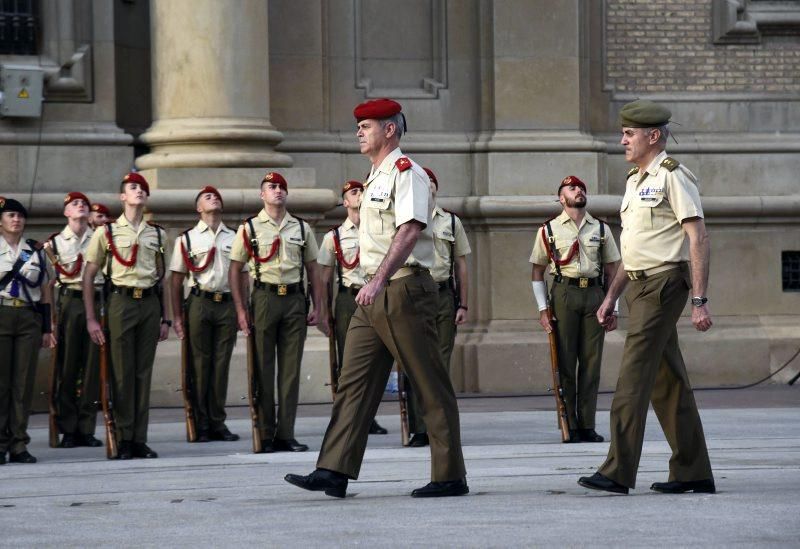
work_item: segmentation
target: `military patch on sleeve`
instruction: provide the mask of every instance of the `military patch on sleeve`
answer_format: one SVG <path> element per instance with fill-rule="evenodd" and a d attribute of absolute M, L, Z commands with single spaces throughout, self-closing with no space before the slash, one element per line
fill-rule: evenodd
<path fill-rule="evenodd" d="M 406 156 L 402 156 L 394 163 L 400 172 L 406 171 L 408 169 L 412 167 L 412 162 Z"/>
<path fill-rule="evenodd" d="M 667 157 L 662 161 L 661 166 L 666 168 L 670 172 L 675 170 L 681 163 L 675 159 L 671 157 Z"/>
<path fill-rule="evenodd" d="M 632 167 L 627 174 L 626 178 L 629 178 L 637 173 L 638 173 L 639 169 L 638 167 Z"/>

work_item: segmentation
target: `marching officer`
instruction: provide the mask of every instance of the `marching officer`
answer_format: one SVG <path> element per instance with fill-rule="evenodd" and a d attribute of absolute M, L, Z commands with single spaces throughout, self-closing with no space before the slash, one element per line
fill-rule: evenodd
<path fill-rule="evenodd" d="M 468 313 L 468 274 L 466 257 L 471 251 L 460 217 L 451 212 L 447 212 L 437 205 L 433 209 L 434 262 L 431 274 L 438 287 L 438 304 L 436 322 L 439 346 L 443 361 L 449 376 L 451 356 L 454 346 L 457 326 L 466 322 Z M 410 429 L 414 434 L 407 445 L 414 447 L 421 447 L 429 444 L 429 438 L 416 395 L 411 388 L 409 400 L 409 421 Z M 434 204 L 438 191 L 438 179 L 431 169 L 423 167 L 429 178 L 432 197 Z"/>
<path fill-rule="evenodd" d="M 110 210 L 104 204 L 95 202 L 91 204 L 91 211 L 89 219 L 89 226 L 93 229 L 104 226 L 110 219 Z"/>
<path fill-rule="evenodd" d="M 97 404 L 99 397 L 99 348 L 91 339 L 87 330 L 82 281 L 86 260 L 85 255 L 94 231 L 89 227 L 90 201 L 82 192 L 69 192 L 64 199 L 64 215 L 69 221 L 63 230 L 51 236 L 45 244 L 45 249 L 55 270 L 57 301 L 56 313 L 59 345 L 57 367 L 60 371 L 60 383 L 58 387 L 56 423 L 59 431 L 63 436 L 59 444 L 60 448 L 72 448 L 78 446 L 98 447 L 103 445 L 94 435 L 96 426 Z M 96 301 L 103 284 L 102 275 L 98 273 L 94 280 L 93 291 Z"/>
<path fill-rule="evenodd" d="M 11 462 L 31 464 L 38 460 L 27 451 L 27 445 L 30 441 L 27 428 L 33 394 L 36 367 L 40 347 L 51 348 L 56 344 L 52 330 L 51 305 L 51 286 L 45 283 L 49 277 L 46 260 L 37 242 L 23 237 L 28 212 L 17 200 L 0 197 L 0 229 L 2 233 L 0 240 L 0 353 L 4 364 L 0 371 L 0 465 L 5 464 L 7 452 Z"/>
<path fill-rule="evenodd" d="M 106 344 L 106 339 L 95 312 L 94 281 L 98 272 L 102 269 L 109 284 L 107 313 L 108 321 L 108 335 L 113 375 L 112 389 L 119 459 L 144 458 L 157 458 L 158 454 L 146 445 L 147 437 L 152 370 L 158 341 L 166 340 L 172 323 L 166 310 L 161 285 L 165 267 L 164 262 L 165 230 L 144 220 L 143 215 L 150 193 L 148 182 L 138 173 L 128 173 L 120 184 L 120 200 L 123 205 L 123 213 L 114 221 L 95 231 L 88 246 L 83 281 L 83 293 L 88 331 L 93 341 L 99 345 Z"/>
<path fill-rule="evenodd" d="M 603 442 L 604 438 L 595 431 L 595 416 L 605 330 L 597 321 L 596 312 L 604 297 L 604 280 L 612 280 L 617 270 L 620 255 L 608 225 L 586 211 L 587 193 L 585 183 L 575 176 L 568 176 L 561 181 L 557 193 L 564 210 L 560 215 L 547 221 L 537 232 L 531 257 L 533 289 L 540 314 L 540 323 L 547 334 L 556 329 L 560 381 L 562 386 L 570 437 L 566 442 Z M 556 326 L 552 325 L 547 314 L 548 305 L 543 274 L 549 264 L 553 281 L 550 302 Z M 613 330 L 616 326 L 616 308 L 606 329 Z"/>
<path fill-rule="evenodd" d="M 347 211 L 347 219 L 340 225 L 324 235 L 317 260 L 319 265 L 322 286 L 327 291 L 331 286 L 335 268 L 338 288 L 332 313 L 334 322 L 332 327 L 336 341 L 338 366 L 333 383 L 337 385 L 341 370 L 346 336 L 350 321 L 357 308 L 355 297 L 365 284 L 365 274 L 360 264 L 359 251 L 359 229 L 360 217 L 359 210 L 364 187 L 361 182 L 352 180 L 344 184 L 342 190 L 343 204 Z M 373 417 L 368 434 L 387 434 L 387 430 L 380 426 Z"/>
<path fill-rule="evenodd" d="M 206 186 L 197 193 L 195 201 L 200 220 L 194 227 L 183 232 L 176 240 L 170 265 L 171 277 L 171 294 L 175 334 L 181 339 L 188 336 L 192 360 L 191 369 L 193 381 L 193 407 L 197 423 L 197 442 L 206 442 L 210 440 L 239 441 L 239 435 L 230 432 L 225 424 L 226 414 L 225 409 L 230 361 L 237 336 L 236 310 L 231 295 L 228 279 L 231 251 L 236 233 L 222 222 L 223 200 L 218 190 L 212 186 Z M 183 284 L 188 278 L 190 290 L 184 306 Z"/>
<path fill-rule="evenodd" d="M 259 214 L 248 219 L 239 227 L 231 250 L 230 283 L 236 308 L 239 328 L 247 335 L 250 331 L 247 308 L 240 276 L 245 263 L 253 280 L 252 316 L 259 362 L 256 375 L 260 388 L 258 428 L 264 452 L 283 451 L 305 452 L 309 448 L 295 439 L 295 423 L 298 401 L 301 364 L 308 325 L 315 325 L 327 312 L 318 278 L 316 259 L 318 247 L 315 236 L 309 224 L 291 215 L 286 208 L 288 185 L 284 177 L 276 172 L 268 172 L 262 180 L 260 193 L 264 206 Z M 314 293 L 314 309 L 309 313 L 304 284 L 306 271 Z M 276 351 L 277 352 L 278 412 L 276 417 L 275 406 Z"/>
<path fill-rule="evenodd" d="M 635 166 L 629 172 L 620 212 L 622 224 L 621 243 L 623 268 L 618 271 L 597 314 L 600 324 L 612 326 L 614 303 L 628 284 L 629 325 L 619 377 L 611 408 L 611 442 L 607 459 L 593 476 L 579 478 L 579 484 L 592 489 L 624 493 L 635 487 L 648 407 L 651 403 L 673 453 L 669 463 L 669 480 L 652 484 L 651 490 L 669 493 L 698 492 L 715 493 L 715 486 L 701 421 L 680 350 L 676 325 L 691 293 L 691 319 L 697 331 L 707 331 L 712 324 L 706 296 L 709 268 L 709 241 L 703 219 L 704 215 L 694 174 L 665 152 L 671 111 L 648 100 L 637 100 L 624 106 L 619 114 L 626 160 Z"/>
<path fill-rule="evenodd" d="M 360 210 L 359 239 L 361 264 L 365 270 L 367 283 L 355 297 L 359 307 L 351 320 L 346 341 L 339 388 L 315 470 L 308 476 L 289 474 L 284 480 L 306 490 L 323 491 L 330 496 L 345 498 L 348 480 L 358 477 L 367 442 L 369 425 L 377 410 L 394 360 L 402 365 L 419 397 L 430 436 L 432 482 L 412 492 L 413 497 L 459 496 L 469 492 L 461 446 L 459 417 L 455 393 L 439 352 L 435 322 L 438 288 L 430 274 L 434 259 L 432 215 L 433 208 L 428 177 L 421 167 L 403 154 L 398 145 L 405 128 L 405 119 L 397 102 L 385 98 L 361 103 L 354 109 L 360 150 L 372 163 Z"/>

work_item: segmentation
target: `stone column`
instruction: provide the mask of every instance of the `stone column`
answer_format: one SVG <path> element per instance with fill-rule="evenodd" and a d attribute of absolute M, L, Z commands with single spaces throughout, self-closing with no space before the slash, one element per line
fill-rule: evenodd
<path fill-rule="evenodd" d="M 152 148 L 150 153 L 139 158 L 136 163 L 139 169 L 194 167 L 271 167 L 292 166 L 291 157 L 273 150 L 283 137 L 270 123 L 268 43 L 268 2 L 264 0 L 238 0 L 234 3 L 216 0 L 151 0 L 153 114 L 154 122 L 141 139 Z"/>

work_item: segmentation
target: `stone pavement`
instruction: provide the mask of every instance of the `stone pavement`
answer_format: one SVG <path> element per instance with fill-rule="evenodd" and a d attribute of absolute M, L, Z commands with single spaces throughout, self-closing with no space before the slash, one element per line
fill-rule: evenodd
<path fill-rule="evenodd" d="M 149 444 L 162 455 L 158 460 L 107 461 L 103 449 L 49 449 L 46 445 L 46 415 L 33 416 L 31 452 L 41 460 L 35 465 L 10 464 L 0 467 L 0 546 L 5 547 L 169 547 L 242 545 L 306 547 L 365 546 L 497 547 L 516 546 L 800 546 L 800 435 L 800 387 L 772 386 L 742 391 L 698 391 L 698 396 L 719 492 L 715 495 L 662 495 L 647 490 L 652 481 L 666 480 L 669 449 L 651 412 L 637 487 L 628 497 L 588 491 L 575 484 L 579 476 L 592 473 L 605 457 L 608 444 L 559 444 L 551 398 L 461 398 L 463 440 L 471 494 L 465 497 L 418 501 L 407 494 L 429 480 L 429 449 L 401 448 L 399 442 L 396 401 L 383 403 L 377 419 L 392 431 L 388 436 L 371 436 L 360 480 L 350 484 L 348 499 L 339 500 L 298 489 L 282 481 L 286 472 L 306 473 L 312 470 L 328 418 L 329 406 L 303 406 L 297 426 L 297 438 L 313 447 L 307 454 L 252 455 L 248 436 L 236 443 L 185 444 L 181 410 L 153 410 Z M 244 408 L 231 408 L 230 429 L 246 436 L 250 431 Z M 597 430 L 607 435 L 609 395 L 601 396 Z"/>

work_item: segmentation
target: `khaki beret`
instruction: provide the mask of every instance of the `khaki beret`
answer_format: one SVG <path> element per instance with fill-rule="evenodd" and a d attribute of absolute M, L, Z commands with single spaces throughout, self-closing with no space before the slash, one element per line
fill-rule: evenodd
<path fill-rule="evenodd" d="M 623 106 L 619 114 L 619 122 L 621 127 L 642 128 L 652 128 L 662 126 L 668 123 L 671 117 L 671 111 L 666 108 L 651 101 L 641 99 L 629 103 Z"/>

